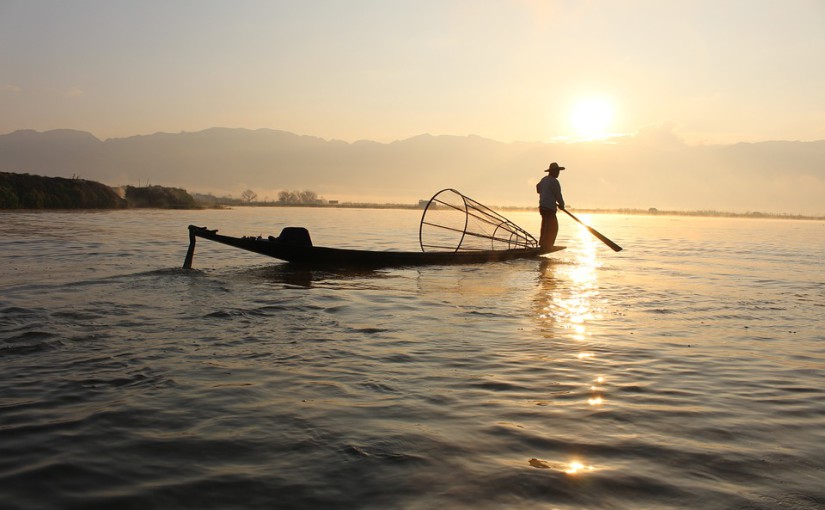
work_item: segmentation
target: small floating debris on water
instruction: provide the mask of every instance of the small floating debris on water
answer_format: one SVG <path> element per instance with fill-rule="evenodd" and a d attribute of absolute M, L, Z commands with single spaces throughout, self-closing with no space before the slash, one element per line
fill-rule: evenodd
<path fill-rule="evenodd" d="M 550 469 L 551 465 L 545 461 L 542 461 L 535 458 L 530 458 L 529 463 L 532 467 L 542 469 Z"/>

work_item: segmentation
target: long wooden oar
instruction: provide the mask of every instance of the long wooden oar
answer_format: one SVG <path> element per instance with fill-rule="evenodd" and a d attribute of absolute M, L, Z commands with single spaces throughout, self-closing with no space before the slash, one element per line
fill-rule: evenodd
<path fill-rule="evenodd" d="M 594 229 L 584 223 L 571 213 L 565 209 L 561 209 L 566 213 L 574 220 L 582 225 L 596 237 L 603 242 L 612 249 L 617 252 L 622 250 L 622 247 L 621 247 Z"/>

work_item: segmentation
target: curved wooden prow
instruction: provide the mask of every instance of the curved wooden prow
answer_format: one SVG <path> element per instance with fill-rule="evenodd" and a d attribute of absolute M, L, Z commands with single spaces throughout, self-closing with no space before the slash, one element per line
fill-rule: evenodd
<path fill-rule="evenodd" d="M 189 234 L 189 238 L 190 242 L 185 259 L 183 265 L 183 269 L 191 269 L 194 253 L 196 242 L 196 232 L 199 231 L 207 233 L 214 233 L 218 230 L 209 230 L 205 227 L 200 227 L 193 225 L 188 225 Z"/>

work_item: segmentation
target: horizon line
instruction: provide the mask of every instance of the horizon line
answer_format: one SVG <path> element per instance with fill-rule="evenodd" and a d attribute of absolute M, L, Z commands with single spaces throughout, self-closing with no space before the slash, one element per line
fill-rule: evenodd
<path fill-rule="evenodd" d="M 441 138 L 477 138 L 488 141 L 508 145 L 526 144 L 551 145 L 614 144 L 627 140 L 631 140 L 644 135 L 641 130 L 634 133 L 612 133 L 599 138 L 576 139 L 560 136 L 544 141 L 537 140 L 531 141 L 524 140 L 504 141 L 472 133 L 463 135 L 446 133 L 436 134 L 425 132 L 389 141 L 382 141 L 363 138 L 350 141 L 338 138 L 327 138 L 317 135 L 301 133 L 279 128 L 269 127 L 250 128 L 246 127 L 213 126 L 193 131 L 181 130 L 176 132 L 160 130 L 154 132 L 102 138 L 91 131 L 77 128 L 56 128 L 41 130 L 33 128 L 21 128 L 5 133 L 0 134 L 0 137 L 12 135 L 16 133 L 29 132 L 40 134 L 63 131 L 88 134 L 100 142 L 161 135 L 176 135 L 197 134 L 215 130 L 258 132 L 267 131 L 285 133 L 301 137 L 314 138 L 327 142 L 338 142 L 352 145 L 365 142 L 386 145 L 424 137 Z M 727 146 L 742 144 L 781 143 L 812 143 L 825 142 L 822 138 L 805 140 L 797 139 L 765 139 L 756 141 L 714 142 L 690 142 L 679 137 L 677 132 L 678 142 L 687 147 Z"/>

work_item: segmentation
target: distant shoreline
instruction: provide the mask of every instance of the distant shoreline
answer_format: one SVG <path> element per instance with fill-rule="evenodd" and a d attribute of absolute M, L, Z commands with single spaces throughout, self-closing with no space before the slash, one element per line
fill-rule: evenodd
<path fill-rule="evenodd" d="M 679 216 L 702 217 L 746 218 L 759 219 L 787 219 L 802 220 L 825 221 L 825 216 L 816 216 L 780 213 L 749 212 L 741 213 L 714 211 L 685 211 L 621 208 L 609 209 L 587 208 L 569 208 L 571 212 L 599 214 L 619 214 L 653 216 Z M 412 209 L 423 210 L 422 206 L 417 204 L 346 203 L 328 204 L 285 204 L 274 202 L 255 202 L 247 204 L 221 204 L 222 207 L 296 207 L 337 208 L 390 209 Z M 502 211 L 535 211 L 534 207 L 508 206 L 491 206 L 492 209 Z"/>
<path fill-rule="evenodd" d="M 195 193 L 194 196 L 182 188 L 174 188 L 155 185 L 138 187 L 130 186 L 111 187 L 101 183 L 77 178 L 48 177 L 26 174 L 0 172 L 0 210 L 9 211 L 83 210 L 137 208 L 162 209 L 207 209 L 241 207 L 305 207 L 328 208 L 399 209 L 423 210 L 428 201 L 421 200 L 417 203 L 389 203 L 325 201 L 312 191 L 282 193 L 283 197 L 277 201 L 256 201 L 257 195 L 251 189 L 242 194 L 246 200 Z M 660 216 L 717 217 L 760 219 L 786 219 L 824 221 L 825 217 L 796 214 L 753 212 L 737 213 L 708 210 L 686 211 L 622 208 L 605 209 L 591 208 L 570 208 L 578 213 Z M 493 205 L 491 209 L 503 211 L 535 211 L 535 207 Z"/>
<path fill-rule="evenodd" d="M 678 211 L 660 210 L 656 212 L 640 209 L 617 209 L 569 208 L 570 212 L 593 214 L 616 214 L 646 216 L 703 217 L 758 219 L 777 219 L 815 221 L 825 221 L 825 216 L 814 216 L 779 213 L 763 213 L 757 212 L 737 213 L 713 211 Z M 252 203 L 248 204 L 229 204 L 207 205 L 202 204 L 194 210 L 223 209 L 254 207 L 312 208 L 345 209 L 387 209 L 410 210 L 424 210 L 421 206 L 414 204 L 347 203 L 335 204 L 290 204 L 268 203 Z M 74 212 L 132 210 L 137 208 L 113 209 L 85 208 L 26 208 L 4 209 L 0 208 L 0 213 L 31 212 L 47 213 L 52 212 Z M 491 208 L 500 211 L 535 211 L 530 207 L 506 206 Z M 141 207 L 140 210 L 188 210 L 186 209 L 173 209 L 162 207 Z"/>

